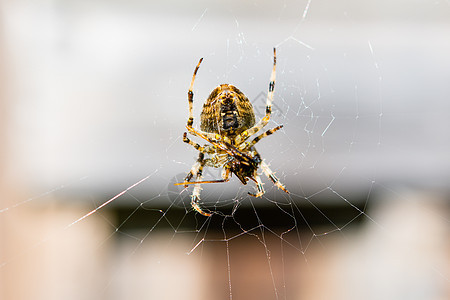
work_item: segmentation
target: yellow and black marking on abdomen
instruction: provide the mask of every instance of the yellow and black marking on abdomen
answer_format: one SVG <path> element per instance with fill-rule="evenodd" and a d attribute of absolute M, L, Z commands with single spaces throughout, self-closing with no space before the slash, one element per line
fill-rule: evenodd
<path fill-rule="evenodd" d="M 201 115 L 201 130 L 211 133 L 216 133 L 232 137 L 237 135 L 247 129 L 251 128 L 255 123 L 255 118 L 252 105 L 246 96 L 237 88 L 232 85 L 226 84 L 222 84 L 214 89 L 204 103 Z"/>

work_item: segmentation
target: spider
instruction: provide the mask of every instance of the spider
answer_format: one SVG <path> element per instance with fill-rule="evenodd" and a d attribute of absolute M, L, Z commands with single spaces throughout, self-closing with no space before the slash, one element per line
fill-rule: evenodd
<path fill-rule="evenodd" d="M 189 133 L 205 140 L 209 143 L 202 146 L 194 142 L 187 137 L 187 131 L 183 135 L 183 142 L 190 144 L 199 151 L 198 159 L 189 172 L 182 183 L 178 183 L 174 185 L 182 185 L 195 184 L 191 199 L 191 205 L 193 209 L 204 216 L 211 216 L 211 213 L 200 207 L 200 196 L 201 184 L 227 182 L 233 173 L 245 186 L 249 180 L 255 181 L 257 192 L 248 194 L 255 197 L 261 197 L 264 193 L 263 184 L 257 172 L 260 166 L 263 173 L 280 189 L 287 193 L 290 193 L 261 158 L 254 145 L 263 138 L 269 136 L 283 127 L 282 125 L 270 129 L 248 141 L 249 137 L 255 134 L 268 124 L 271 114 L 275 83 L 276 69 L 276 49 L 274 48 L 273 68 L 271 75 L 266 103 L 265 116 L 256 124 L 253 108 L 249 100 L 238 88 L 229 84 L 221 84 L 212 91 L 203 106 L 200 125 L 201 131 L 193 128 L 193 100 L 194 96 L 193 87 L 197 72 L 203 59 L 202 57 L 196 66 L 188 92 L 189 114 L 186 128 Z M 222 168 L 222 179 L 216 180 L 202 181 L 202 171 L 205 166 L 216 168 Z M 195 181 L 190 180 L 195 176 Z"/>

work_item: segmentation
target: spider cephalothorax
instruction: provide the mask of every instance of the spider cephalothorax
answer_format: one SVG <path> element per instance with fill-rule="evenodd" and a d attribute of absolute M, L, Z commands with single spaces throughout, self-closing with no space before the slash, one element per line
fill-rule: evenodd
<path fill-rule="evenodd" d="M 266 126 L 270 118 L 275 84 L 276 66 L 276 52 L 274 47 L 274 59 L 272 73 L 269 85 L 269 92 L 267 98 L 265 116 L 256 124 L 252 105 L 246 96 L 238 89 L 232 85 L 223 84 L 215 88 L 204 103 L 201 115 L 201 131 L 193 129 L 193 84 L 202 59 L 197 63 L 188 93 L 189 111 L 189 116 L 186 128 L 190 134 L 200 137 L 210 143 L 203 146 L 190 140 L 185 132 L 183 136 L 183 141 L 190 144 L 200 152 L 197 160 L 182 183 L 176 183 L 186 187 L 190 184 L 196 184 L 191 198 L 191 205 L 196 211 L 205 216 L 212 216 L 199 206 L 201 185 L 205 183 L 224 182 L 228 181 L 233 173 L 245 185 L 250 179 L 256 183 L 257 193 L 248 193 L 255 197 L 261 197 L 264 193 L 263 184 L 257 172 L 260 166 L 265 175 L 279 188 L 288 193 L 284 186 L 261 158 L 254 145 L 261 139 L 279 130 L 283 126 L 278 126 L 255 137 L 250 141 L 246 140 Z M 222 179 L 207 181 L 202 181 L 202 173 L 204 166 L 222 168 Z M 195 175 L 196 181 L 190 182 Z"/>

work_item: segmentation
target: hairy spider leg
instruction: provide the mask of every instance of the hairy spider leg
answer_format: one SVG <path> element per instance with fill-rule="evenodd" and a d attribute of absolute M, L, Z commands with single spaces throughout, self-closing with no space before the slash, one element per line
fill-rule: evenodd
<path fill-rule="evenodd" d="M 188 174 L 185 179 L 185 183 L 191 179 L 195 174 L 196 177 L 196 181 L 200 181 L 202 177 L 203 168 L 207 161 L 207 159 L 204 159 L 204 154 L 200 151 L 199 157 L 197 161 L 193 166 Z M 199 202 L 200 202 L 200 194 L 201 188 L 200 184 L 197 183 L 194 187 L 193 194 L 192 192 L 191 199 L 191 203 L 190 203 L 193 209 L 204 216 L 208 217 L 212 215 L 211 214 L 201 209 Z M 186 183 L 184 187 L 187 187 Z"/>
<path fill-rule="evenodd" d="M 225 149 L 225 147 L 215 142 L 206 136 L 199 132 L 199 136 L 210 142 L 212 146 L 208 145 L 202 146 L 192 141 L 187 137 L 186 131 L 183 135 L 183 141 L 191 145 L 200 152 L 199 157 L 196 163 L 194 164 L 182 183 L 175 183 L 175 185 L 183 185 L 186 187 L 190 184 L 195 184 L 193 192 L 191 196 L 191 205 L 193 209 L 202 215 L 208 217 L 212 215 L 211 213 L 207 212 L 200 207 L 200 191 L 202 190 L 201 185 L 202 183 L 225 182 L 229 180 L 229 176 L 230 174 L 229 169 L 227 169 L 223 179 L 215 181 L 202 181 L 202 172 L 204 166 L 208 160 L 204 158 L 204 153 L 210 154 L 215 153 L 217 148 L 221 149 Z M 194 182 L 190 182 L 193 176 L 196 176 L 196 180 Z"/>
<path fill-rule="evenodd" d="M 173 185 L 184 185 L 186 188 L 188 184 L 207 183 L 217 183 L 228 182 L 230 178 L 230 172 L 229 168 L 226 168 L 225 173 L 221 176 L 224 178 L 220 180 L 204 181 L 198 181 L 190 182 L 194 174 L 198 168 L 198 163 L 202 164 L 202 169 L 208 159 L 204 159 L 204 153 L 213 154 L 217 152 L 217 148 L 225 152 L 231 156 L 240 156 L 240 158 L 251 159 L 249 156 L 241 152 L 233 146 L 225 142 L 226 146 L 224 146 L 205 136 L 201 133 L 198 133 L 200 137 L 206 140 L 213 145 L 205 145 L 205 147 L 200 146 L 199 144 L 194 142 L 188 138 L 185 132 L 183 136 L 183 141 L 193 146 L 196 150 L 200 151 L 199 157 L 197 162 L 193 166 L 188 174 L 182 183 L 176 183 Z M 247 162 L 243 161 L 243 163 L 248 164 Z M 228 147 L 232 149 L 228 149 Z"/>
<path fill-rule="evenodd" d="M 251 177 L 250 177 L 256 184 L 257 189 L 257 193 L 256 194 L 249 192 L 247 193 L 250 195 L 254 197 L 261 197 L 265 192 L 263 186 L 263 184 L 261 180 L 260 176 L 256 175 L 255 178 Z"/>
<path fill-rule="evenodd" d="M 193 209 L 204 216 L 211 217 L 211 213 L 206 212 L 201 208 L 199 203 L 200 201 L 200 195 L 201 187 L 199 181 L 201 181 L 203 169 L 208 159 L 204 159 L 204 155 L 201 151 L 199 157 L 196 163 L 192 167 L 190 171 L 185 178 L 183 183 L 177 183 L 174 185 L 184 185 L 186 189 L 189 184 L 195 184 L 193 192 L 191 196 L 191 205 Z M 195 174 L 196 178 L 196 182 L 189 182 Z"/>
<path fill-rule="evenodd" d="M 190 181 L 195 173 L 199 171 L 200 166 L 204 166 L 206 162 L 204 159 L 204 153 L 200 152 L 199 151 L 199 156 L 196 162 L 191 168 L 191 169 L 185 178 L 184 177 L 184 182 L 190 182 Z M 184 184 L 184 187 L 186 188 L 189 186 L 186 184 Z M 177 183 L 176 183 L 175 185 L 181 185 Z"/>
<path fill-rule="evenodd" d="M 210 183 L 224 183 L 229 181 L 229 177 L 228 179 L 209 180 L 201 181 L 187 181 L 179 183 L 175 183 L 174 185 L 185 185 L 185 187 L 186 187 L 191 184 L 196 184 L 201 183 L 199 184 Z"/>
<path fill-rule="evenodd" d="M 261 162 L 261 167 L 263 172 L 273 183 L 275 185 L 280 189 L 289 194 L 289 192 L 285 187 L 279 180 L 275 175 L 274 173 L 264 161 Z"/>
<path fill-rule="evenodd" d="M 194 71 L 190 86 L 188 92 L 189 113 L 189 117 L 187 123 L 187 127 L 192 127 L 193 125 L 194 118 L 193 117 L 193 98 L 194 94 L 193 91 L 193 87 L 195 79 L 197 73 L 203 58 L 200 58 L 200 59 Z"/>
<path fill-rule="evenodd" d="M 214 148 L 215 147 L 209 146 L 211 145 L 206 145 L 203 147 L 197 143 L 194 142 L 187 137 L 187 133 L 185 132 L 183 135 L 183 142 L 187 143 L 193 146 L 194 148 L 202 153 L 212 154 L 216 152 Z"/>
<path fill-rule="evenodd" d="M 198 150 L 201 148 L 210 152 L 204 152 L 210 154 L 216 153 L 216 149 L 219 149 L 223 151 L 232 156 L 233 156 L 233 151 L 231 150 L 237 149 L 230 144 L 218 134 L 210 134 L 214 136 L 214 138 L 210 138 L 207 134 L 207 133 L 196 131 L 198 130 L 192 129 L 196 136 L 201 137 L 213 145 L 209 146 L 208 144 L 205 148 L 199 145 L 200 147 Z M 188 144 L 194 145 L 197 143 L 190 141 L 187 137 L 185 138 L 183 135 L 183 139 L 185 139 L 189 140 Z M 229 146 L 233 148 L 234 149 L 229 149 L 226 147 Z M 222 143 L 226 144 L 224 145 L 220 144 Z M 217 141 L 221 141 L 222 142 L 217 142 Z M 243 155 L 245 154 L 240 153 Z"/>
<path fill-rule="evenodd" d="M 195 184 L 200 183 L 198 184 L 213 183 L 224 183 L 229 181 L 230 180 L 230 176 L 231 174 L 229 168 L 226 168 L 225 171 L 226 172 L 222 174 L 222 179 L 214 180 L 199 181 L 189 182 L 176 183 L 173 185 L 185 185 L 185 187 L 190 184 Z"/>
<path fill-rule="evenodd" d="M 244 131 L 235 138 L 235 144 L 239 145 L 247 139 L 252 135 L 256 133 L 264 127 L 269 122 L 272 110 L 272 105 L 275 85 L 276 73 L 276 48 L 274 48 L 274 54 L 273 67 L 270 79 L 268 93 L 266 103 L 266 108 L 265 115 L 259 122 L 249 129 Z"/>
<path fill-rule="evenodd" d="M 196 183 L 192 194 L 191 197 L 191 205 L 193 209 L 202 215 L 208 217 L 212 215 L 212 214 L 203 210 L 200 206 L 200 191 L 202 190 L 201 185 L 200 183 Z M 200 169 L 199 168 L 199 172 L 197 172 L 196 181 L 201 181 L 202 177 L 202 173 Z"/>
<path fill-rule="evenodd" d="M 205 210 L 201 208 L 200 203 L 200 198 L 201 184 L 206 183 L 213 183 L 224 182 L 228 182 L 231 174 L 229 168 L 226 168 L 224 173 L 222 175 L 222 180 L 206 181 L 202 181 L 202 171 L 207 159 L 203 159 L 199 164 L 197 169 L 193 168 L 187 177 L 192 172 L 196 174 L 196 182 L 187 182 L 176 184 L 175 185 L 185 184 L 185 187 L 187 187 L 187 184 L 195 184 L 193 192 L 191 196 L 191 205 L 193 209 L 202 215 L 208 217 L 212 215 L 210 212 L 206 212 Z"/>
<path fill-rule="evenodd" d="M 238 148 L 239 150 L 244 151 L 247 149 L 249 149 L 252 147 L 263 138 L 264 138 L 272 134 L 277 131 L 283 127 L 283 125 L 281 125 L 274 128 L 270 129 L 256 137 L 251 141 L 250 142 L 242 143 Z"/>
<path fill-rule="evenodd" d="M 199 68 L 203 58 L 200 58 L 200 59 L 194 71 L 190 86 L 188 92 L 188 93 L 189 115 L 186 127 L 189 132 L 190 133 L 196 136 L 197 136 L 197 132 L 193 127 L 194 118 L 193 115 L 193 100 L 194 96 L 193 89 L 194 82 Z M 211 138 L 215 138 L 217 134 L 202 132 L 202 134 L 207 136 Z"/>
<path fill-rule="evenodd" d="M 230 145 L 230 147 L 234 148 L 230 150 L 226 148 L 226 147 L 203 135 L 203 133 L 198 133 L 198 136 L 204 139 L 213 145 L 206 145 L 203 147 L 197 143 L 194 142 L 187 137 L 186 131 L 183 135 L 183 141 L 193 146 L 196 150 L 200 151 L 199 157 L 197 161 L 193 166 L 188 174 L 185 178 L 185 181 L 181 183 L 176 183 L 173 185 L 185 185 L 186 188 L 188 184 L 194 184 L 198 181 L 190 182 L 195 172 L 198 168 L 198 163 L 202 164 L 202 169 L 208 159 L 204 159 L 204 153 L 213 154 L 217 152 L 217 148 L 221 150 L 232 156 L 237 154 L 233 150 L 237 151 L 240 155 L 248 157 L 247 155 L 239 151 Z M 229 170 L 227 168 L 226 173 L 228 176 L 225 176 L 222 180 L 206 181 L 201 181 L 203 183 L 225 182 L 229 181 Z"/>
<path fill-rule="evenodd" d="M 200 176 L 197 176 L 197 180 L 199 180 L 195 182 L 195 185 L 193 193 L 191 197 L 191 205 L 196 211 L 204 216 L 208 217 L 212 215 L 211 213 L 205 211 L 201 208 L 199 203 L 200 197 L 201 184 L 204 183 L 212 183 L 225 182 L 229 181 L 230 175 L 231 175 L 230 170 L 229 168 L 226 168 L 224 173 L 223 171 L 222 175 L 222 179 L 220 180 L 208 181 L 201 181 L 201 174 L 200 172 Z"/>

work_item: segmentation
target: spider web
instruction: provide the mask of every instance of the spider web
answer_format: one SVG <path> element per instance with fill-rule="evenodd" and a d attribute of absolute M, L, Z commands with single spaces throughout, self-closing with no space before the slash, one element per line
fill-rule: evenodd
<path fill-rule="evenodd" d="M 6 299 L 296 299 L 300 298 L 353 299 L 444 299 L 448 294 L 448 181 L 449 175 L 448 102 L 448 2 L 416 3 L 405 6 L 382 1 L 365 8 L 355 1 L 302 1 L 208 4 L 204 3 L 84 2 L 48 3 L 37 8 L 29 1 L 1 4 L 5 27 L 0 58 L 7 63 L 7 82 L 1 96 L 7 99 L 1 137 L 6 146 L 1 158 L 3 199 L 1 203 L 0 296 Z M 277 49 L 277 75 L 272 117 L 265 130 L 283 124 L 283 129 L 255 144 L 262 157 L 290 192 L 288 196 L 263 177 L 266 192 L 262 198 L 249 197 L 255 185 L 243 185 L 235 178 L 224 184 L 203 184 L 200 204 L 214 213 L 209 219 L 194 212 L 189 204 L 192 187 L 186 189 L 172 184 L 181 182 L 197 158 L 197 151 L 181 141 L 188 115 L 187 90 L 197 59 L 205 57 L 194 85 L 194 127 L 199 128 L 199 114 L 204 100 L 217 84 L 228 83 L 237 86 L 252 101 L 257 120 L 264 115 L 274 45 Z M 220 169 L 204 168 L 205 180 L 220 178 Z"/>

